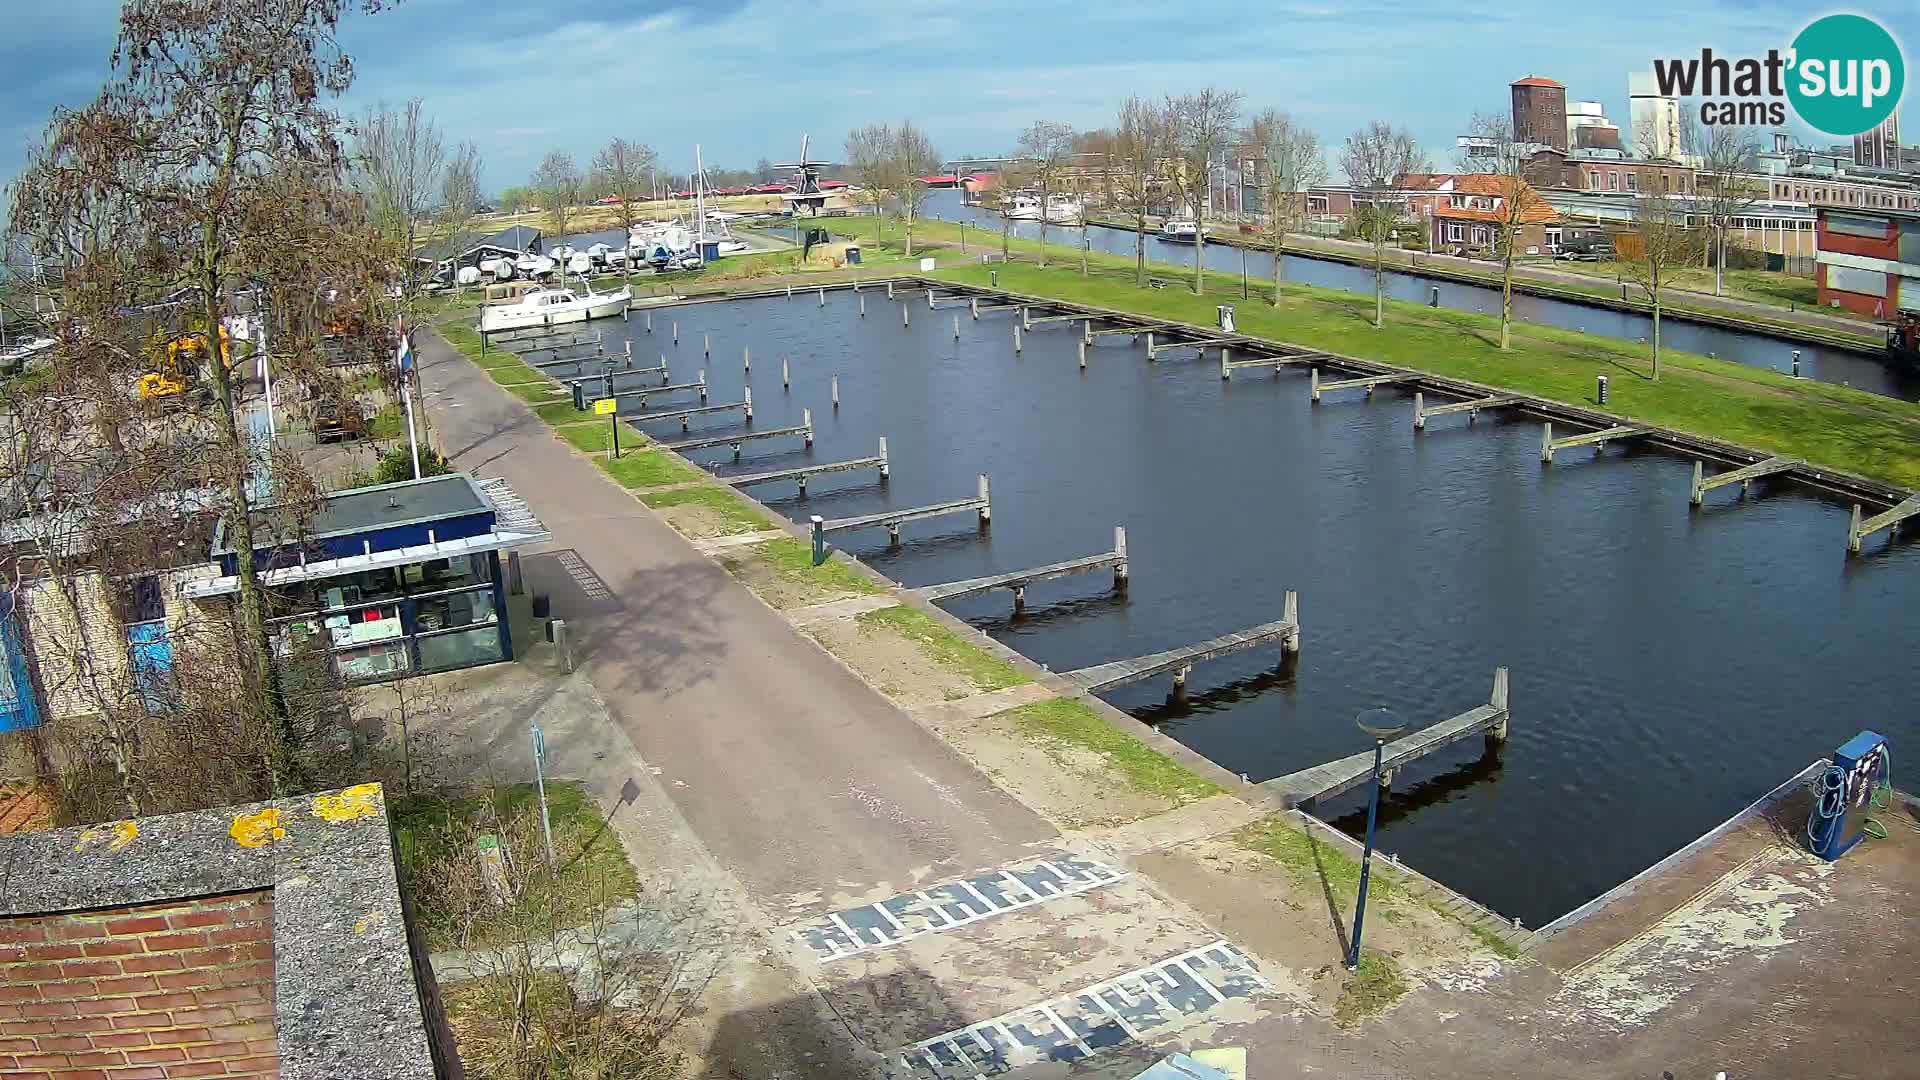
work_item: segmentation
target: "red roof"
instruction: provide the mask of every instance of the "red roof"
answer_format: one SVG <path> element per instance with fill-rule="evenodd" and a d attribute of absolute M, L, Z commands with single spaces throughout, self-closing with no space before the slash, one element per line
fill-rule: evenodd
<path fill-rule="evenodd" d="M 840 180 L 824 180 L 819 182 L 819 188 L 822 190 L 827 190 L 844 188 L 848 186 L 848 182 Z"/>
<path fill-rule="evenodd" d="M 1528 204 L 1521 210 L 1520 221 L 1525 224 L 1545 224 L 1558 222 L 1560 218 L 1556 211 L 1529 185 L 1513 178 L 1492 174 L 1461 174 L 1454 177 L 1456 193 L 1468 196 L 1505 196 L 1512 191 L 1524 191 L 1523 200 Z M 1501 211 L 1463 207 L 1439 206 L 1432 211 L 1434 217 L 1467 220 L 1494 221 L 1501 220 L 1505 214 Z"/>
<path fill-rule="evenodd" d="M 919 178 L 921 182 L 928 184 L 951 184 L 958 183 L 961 178 L 956 175 L 946 174 L 944 175 L 930 175 Z"/>
<path fill-rule="evenodd" d="M 1509 85 L 1516 86 L 1547 87 L 1565 89 L 1564 84 L 1544 77 L 1531 76 L 1516 81 Z"/>

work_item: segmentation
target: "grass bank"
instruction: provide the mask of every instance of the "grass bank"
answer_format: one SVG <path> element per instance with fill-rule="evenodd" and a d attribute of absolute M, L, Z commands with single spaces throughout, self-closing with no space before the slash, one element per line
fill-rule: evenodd
<path fill-rule="evenodd" d="M 811 544 L 794 538 L 782 538 L 755 545 L 719 556 L 724 567 L 755 589 L 756 571 L 767 573 L 781 584 L 776 595 L 767 596 L 762 589 L 756 588 L 774 607 L 798 606 L 850 595 L 876 594 L 884 591 L 884 587 L 838 561 L 830 560 L 818 566 L 813 565 Z"/>
<path fill-rule="evenodd" d="M 1223 789 L 1105 721 L 1083 702 L 1070 698 L 1055 698 L 1012 709 L 997 716 L 1011 720 L 1017 732 L 1050 748 L 1093 752 L 1103 758 L 1134 790 L 1182 804 L 1222 793 Z"/>
<path fill-rule="evenodd" d="M 1633 343 L 1516 322 L 1510 352 L 1498 349 L 1499 320 L 1486 316 L 1389 301 L 1385 328 L 1372 326 L 1372 297 L 1285 283 L 1275 308 L 1270 286 L 1255 288 L 1253 299 L 1241 301 L 1238 276 L 1210 273 L 1203 296 L 1177 287 L 1158 290 L 1135 288 L 1130 262 L 1098 256 L 1086 277 L 1076 263 L 1043 269 L 1022 262 L 996 267 L 1002 289 L 1113 308 L 1204 326 L 1213 326 L 1217 303 L 1236 303 L 1238 329 L 1245 334 L 1485 383 L 1576 405 L 1592 406 L 1596 375 L 1611 376 L 1610 410 L 1638 420 L 1737 443 L 1909 487 L 1920 485 L 1920 405 L 1687 353 L 1663 351 L 1660 382 L 1653 382 L 1648 350 Z M 990 267 L 961 264 L 935 276 L 986 286 Z"/>
<path fill-rule="evenodd" d="M 917 609 L 903 605 L 863 613 L 855 619 L 863 627 L 891 631 L 914 642 L 920 649 L 944 667 L 966 678 L 983 692 L 1004 689 L 1031 681 L 1014 666 L 976 646 Z"/>
<path fill-rule="evenodd" d="M 718 535 L 728 535 L 776 529 L 773 521 L 746 505 L 729 490 L 715 484 L 697 487 L 639 495 L 640 500 L 651 508 L 663 510 L 679 507 L 696 507 L 713 516 Z"/>

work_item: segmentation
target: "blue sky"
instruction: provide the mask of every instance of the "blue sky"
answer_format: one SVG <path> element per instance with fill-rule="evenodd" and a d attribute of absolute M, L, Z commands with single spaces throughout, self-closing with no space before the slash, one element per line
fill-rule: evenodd
<path fill-rule="evenodd" d="M 807 4 L 753 0 L 626 0 L 552 5 L 486 0 L 404 0 L 395 11 L 349 23 L 341 37 L 357 63 L 358 81 L 343 107 L 420 97 L 450 137 L 471 139 L 482 149 L 490 189 L 521 182 L 549 149 L 570 151 L 583 166 L 612 135 L 649 142 L 675 170 L 688 168 L 697 142 L 710 165 L 749 167 L 760 157 L 788 160 L 807 131 L 827 157 L 838 156 L 846 130 L 866 123 L 911 118 L 929 131 L 942 154 L 991 153 L 1010 147 L 1020 128 L 1037 118 L 1100 127 L 1127 94 L 1159 95 L 1214 84 L 1244 90 L 1251 109 L 1272 105 L 1296 114 L 1331 144 L 1375 117 L 1407 125 L 1442 167 L 1471 113 L 1507 108 L 1509 80 L 1536 73 L 1566 82 L 1570 100 L 1597 99 L 1625 127 L 1627 74 L 1657 56 L 1696 54 L 1702 46 L 1741 56 L 1784 45 L 1805 20 L 1828 9 L 1771 0 L 1519 5 L 1497 0 L 1290 0 L 1256 5 L 1209 0 L 1057 6 L 1014 0 L 921 3 L 856 0 Z M 84 103 L 104 78 L 118 7 L 116 0 L 14 1 L 0 45 L 0 178 L 13 176 L 54 105 Z M 1920 61 L 1920 6 L 1912 0 L 1870 0 L 1845 9 L 1876 17 L 1904 41 L 1910 65 Z M 1920 141 L 1920 103 L 1909 108 L 1906 142 Z"/>

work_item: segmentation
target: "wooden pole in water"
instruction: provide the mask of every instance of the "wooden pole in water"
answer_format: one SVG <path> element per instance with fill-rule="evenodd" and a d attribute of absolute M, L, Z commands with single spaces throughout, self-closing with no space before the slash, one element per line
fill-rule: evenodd
<path fill-rule="evenodd" d="M 825 290 L 823 286 L 818 292 L 818 307 L 825 307 Z"/>
<path fill-rule="evenodd" d="M 1022 328 L 1020 324 L 1016 322 L 1014 326 L 1014 350 L 1018 355 L 1022 350 Z"/>
<path fill-rule="evenodd" d="M 833 410 L 838 410 L 840 403 L 839 381 L 837 371 L 831 375 L 831 398 Z"/>
<path fill-rule="evenodd" d="M 1424 430 L 1426 419 L 1424 407 L 1424 397 L 1422 392 L 1416 391 L 1414 395 L 1414 429 L 1419 430 Z"/>
<path fill-rule="evenodd" d="M 880 479 L 883 483 L 889 478 L 890 468 L 887 436 L 880 436 L 878 452 L 879 462 L 878 470 Z"/>
<path fill-rule="evenodd" d="M 894 283 L 890 278 L 887 282 L 887 300 L 894 300 Z"/>
<path fill-rule="evenodd" d="M 753 414 L 752 391 L 750 386 L 743 388 L 744 414 L 746 422 L 751 425 L 753 418 Z"/>
<path fill-rule="evenodd" d="M 674 345 L 677 346 L 678 342 L 678 335 L 677 320 L 672 321 L 672 340 Z"/>
<path fill-rule="evenodd" d="M 865 299 L 864 295 L 861 295 L 858 300 L 858 312 L 860 317 L 864 317 L 866 313 L 865 306 Z"/>
<path fill-rule="evenodd" d="M 991 524 L 990 482 L 987 474 L 981 472 L 978 476 L 977 492 L 982 504 L 978 512 L 979 526 L 984 529 Z"/>
<path fill-rule="evenodd" d="M 1081 370 L 1085 370 L 1088 365 L 1087 352 L 1087 345 L 1084 338 L 1077 343 L 1078 366 Z"/>
<path fill-rule="evenodd" d="M 781 374 L 783 390 L 790 390 L 789 365 L 788 358 L 783 355 L 781 362 Z"/>
<path fill-rule="evenodd" d="M 1229 366 L 1230 351 L 1229 348 L 1223 346 L 1220 355 L 1220 378 L 1223 380 L 1229 380 L 1231 376 L 1231 370 Z"/>
<path fill-rule="evenodd" d="M 903 303 L 901 306 L 903 321 L 903 327 L 910 325 L 910 316 L 911 306 Z"/>
<path fill-rule="evenodd" d="M 977 297 L 972 297 L 969 302 L 970 313 L 973 320 L 977 321 L 979 317 L 979 302 Z"/>
<path fill-rule="evenodd" d="M 810 409 L 803 409 L 803 425 L 805 430 L 803 436 L 804 447 L 812 447 L 814 440 L 813 422 Z"/>
<path fill-rule="evenodd" d="M 710 332 L 703 332 L 703 357 L 710 358 L 711 354 L 710 349 Z"/>
<path fill-rule="evenodd" d="M 1114 568 L 1114 579 L 1113 586 L 1116 591 L 1125 592 L 1129 584 L 1129 565 L 1127 559 L 1127 546 L 1125 526 L 1116 526 L 1114 532 L 1114 550 L 1119 559 Z"/>
<path fill-rule="evenodd" d="M 751 367 L 750 358 L 750 347 L 743 347 L 743 372 L 750 374 Z"/>
<path fill-rule="evenodd" d="M 959 317 L 956 313 L 953 317 L 953 332 L 955 341 L 960 339 L 960 321 Z"/>
<path fill-rule="evenodd" d="M 1147 357 L 1149 361 L 1154 360 L 1155 356 L 1154 334 L 1150 331 L 1146 333 L 1146 345 Z"/>
<path fill-rule="evenodd" d="M 645 319 L 645 328 L 647 333 L 651 333 L 653 329 L 651 317 L 651 312 L 650 310 L 646 312 Z"/>
<path fill-rule="evenodd" d="M 707 402 L 708 393 L 706 372 L 703 367 L 699 372 L 698 378 L 699 394 L 699 398 L 703 404 Z"/>

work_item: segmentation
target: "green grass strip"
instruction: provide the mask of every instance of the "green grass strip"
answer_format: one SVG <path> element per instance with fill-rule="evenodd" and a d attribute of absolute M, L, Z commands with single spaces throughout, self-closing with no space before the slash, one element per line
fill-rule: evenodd
<path fill-rule="evenodd" d="M 785 578 L 816 587 L 822 592 L 868 594 L 876 594 L 885 591 L 883 586 L 856 572 L 843 563 L 831 559 L 818 566 L 813 565 L 811 543 L 791 538 L 783 538 L 752 546 L 748 556 L 767 564 Z"/>
<path fill-rule="evenodd" d="M 651 450 L 635 453 L 624 452 L 620 458 L 611 462 L 600 461 L 601 466 L 621 485 L 630 489 L 646 489 L 681 483 L 704 480 L 704 474 L 670 451 Z"/>
<path fill-rule="evenodd" d="M 745 504 L 728 489 L 713 485 L 706 486 L 640 495 L 641 501 L 650 507 L 664 509 L 680 506 L 699 506 L 711 511 L 719 517 L 721 534 L 728 535 L 776 529 L 774 522 Z"/>
<path fill-rule="evenodd" d="M 554 428 L 568 444 L 583 451 L 604 453 L 608 449 L 611 440 L 609 423 L 604 417 L 588 421 L 558 425 Z M 621 424 L 620 444 L 623 457 L 648 445 L 646 437 L 629 425 Z"/>
<path fill-rule="evenodd" d="M 1351 1027 L 1385 1010 L 1411 990 L 1412 986 L 1391 958 L 1384 954 L 1363 950 L 1357 970 L 1349 975 L 1335 1004 L 1335 1022 L 1344 1027 Z"/>
<path fill-rule="evenodd" d="M 1027 683 L 1032 681 L 1012 665 L 971 643 L 917 609 L 903 605 L 863 613 L 855 619 L 862 626 L 888 629 L 911 640 L 943 666 L 967 678 L 983 691 L 993 691 Z"/>
<path fill-rule="evenodd" d="M 1349 908 L 1358 890 L 1359 864 L 1340 847 L 1294 824 L 1284 817 L 1272 817 L 1244 827 L 1235 833 L 1235 840 L 1241 847 L 1267 856 L 1284 868 L 1297 884 L 1319 893 L 1323 887 L 1331 892 L 1344 914 Z M 1389 875 L 1375 873 L 1370 879 L 1370 898 L 1377 903 L 1392 902 L 1401 897 L 1402 891 Z"/>
<path fill-rule="evenodd" d="M 1072 698 L 1057 698 L 1025 705 L 997 715 L 1011 719 L 1020 733 L 1044 743 L 1089 750 L 1101 755 L 1137 791 L 1182 803 L 1221 794 L 1224 789 L 1106 722 L 1085 703 Z"/>

